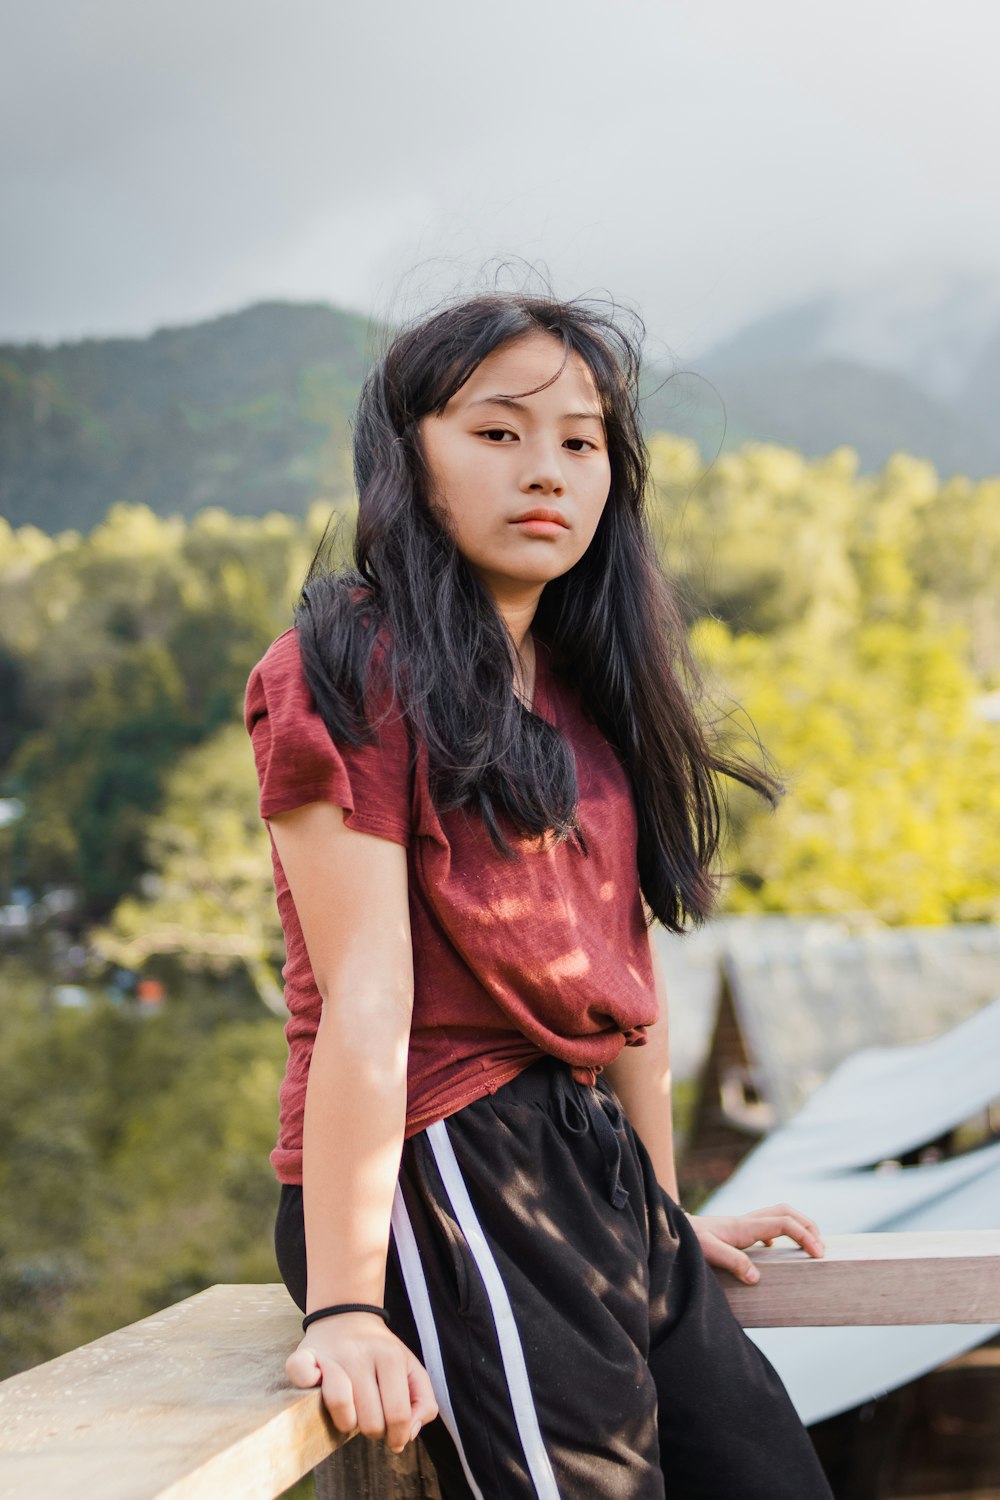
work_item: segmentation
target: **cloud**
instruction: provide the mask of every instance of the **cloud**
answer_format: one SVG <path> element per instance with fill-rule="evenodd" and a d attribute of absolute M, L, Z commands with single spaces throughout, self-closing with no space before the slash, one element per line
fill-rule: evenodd
<path fill-rule="evenodd" d="M 983 264 L 1000 250 L 1000 211 L 984 184 L 1000 131 L 992 68 L 999 19 L 969 0 L 948 7 L 884 0 L 876 7 L 852 0 L 818 16 L 789 1 L 513 0 L 489 10 L 456 0 L 350 6 L 330 0 L 97 0 L 8 0 L 12 19 L 0 72 L 0 171 L 4 220 L 0 336 L 50 338 L 132 330 L 199 318 L 265 296 L 321 298 L 382 310 L 469 277 L 484 258 L 504 251 L 544 262 L 565 292 L 603 286 L 641 306 L 652 329 L 680 348 L 710 340 L 753 307 L 910 253 L 914 244 Z"/>

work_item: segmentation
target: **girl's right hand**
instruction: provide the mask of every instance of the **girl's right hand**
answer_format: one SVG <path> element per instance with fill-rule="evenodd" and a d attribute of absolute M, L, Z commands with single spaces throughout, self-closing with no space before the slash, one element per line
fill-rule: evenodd
<path fill-rule="evenodd" d="M 374 1313 L 354 1312 L 334 1315 L 311 1324 L 297 1349 L 286 1360 L 285 1368 L 289 1381 L 299 1389 L 322 1385 L 322 1400 L 336 1428 L 347 1436 L 359 1431 L 368 1438 L 385 1438 L 392 1452 L 400 1453 L 407 1442 L 415 1439 L 420 1428 L 439 1414 L 428 1374 L 409 1348 Z"/>

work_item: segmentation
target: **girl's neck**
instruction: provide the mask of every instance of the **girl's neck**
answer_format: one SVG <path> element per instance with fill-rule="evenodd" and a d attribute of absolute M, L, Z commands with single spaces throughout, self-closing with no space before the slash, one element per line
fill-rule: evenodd
<path fill-rule="evenodd" d="M 529 710 L 534 700 L 534 689 L 537 666 L 536 659 L 535 641 L 530 631 L 526 631 L 521 643 L 515 668 L 514 690 L 517 695 Z"/>

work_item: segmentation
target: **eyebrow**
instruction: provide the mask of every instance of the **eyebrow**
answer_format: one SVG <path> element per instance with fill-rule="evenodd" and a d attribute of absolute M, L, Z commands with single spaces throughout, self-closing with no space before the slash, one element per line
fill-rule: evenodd
<path fill-rule="evenodd" d="M 483 405 L 498 405 L 518 411 L 526 412 L 530 409 L 523 403 L 511 397 L 499 394 L 478 399 L 468 404 L 470 408 Z M 603 417 L 599 411 L 585 411 L 567 412 L 562 414 L 562 420 L 583 420 L 590 419 L 600 422 L 603 426 Z"/>

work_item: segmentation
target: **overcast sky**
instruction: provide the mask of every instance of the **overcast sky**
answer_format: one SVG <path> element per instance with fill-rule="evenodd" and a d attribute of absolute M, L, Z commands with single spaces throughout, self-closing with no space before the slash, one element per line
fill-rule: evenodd
<path fill-rule="evenodd" d="M 321 299 L 376 313 L 411 312 L 455 285 L 473 285 L 486 258 L 508 254 L 545 266 L 560 294 L 605 290 L 642 311 L 652 341 L 694 354 L 749 316 L 816 289 L 844 287 L 916 265 L 993 273 L 1000 264 L 1000 90 L 996 85 L 1000 7 L 988 0 L 841 0 L 825 7 L 782 0 L 425 0 L 0 0 L 4 34 L 0 43 L 0 338 L 45 340 L 125 333 L 199 320 L 264 298 Z"/>

